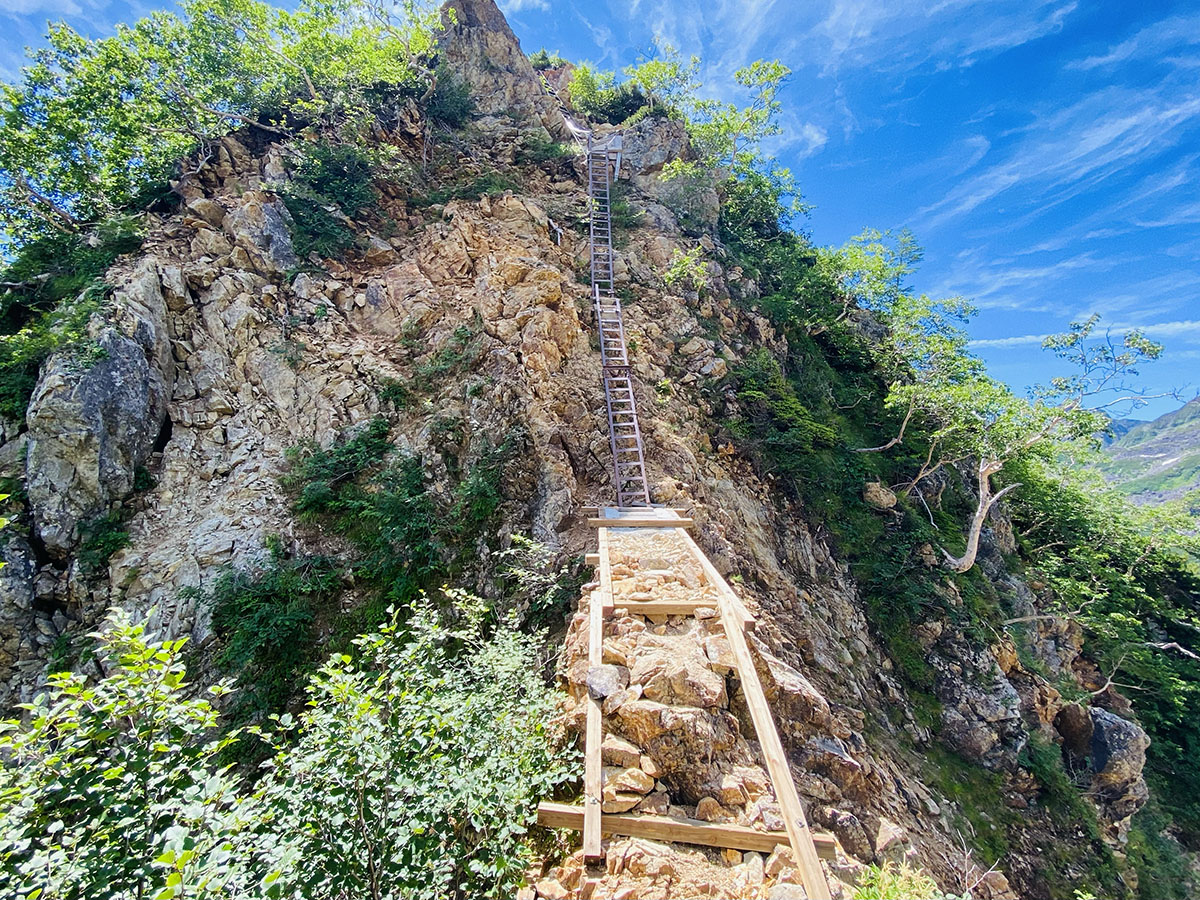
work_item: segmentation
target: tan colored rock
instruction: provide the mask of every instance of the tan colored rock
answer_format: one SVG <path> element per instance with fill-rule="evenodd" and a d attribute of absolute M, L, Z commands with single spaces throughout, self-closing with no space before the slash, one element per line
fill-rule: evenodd
<path fill-rule="evenodd" d="M 723 821 L 727 816 L 727 812 L 715 798 L 711 797 L 702 797 L 697 805 L 695 812 L 695 818 L 705 821 L 716 822 Z"/>
<path fill-rule="evenodd" d="M 897 504 L 897 496 L 891 489 L 879 482 L 869 482 L 864 485 L 862 496 L 865 502 L 877 509 L 884 510 L 892 509 Z"/>
<path fill-rule="evenodd" d="M 555 880 L 551 879 L 545 879 L 536 883 L 534 887 L 538 898 L 545 898 L 545 900 L 567 900 L 570 896 L 570 892 Z"/>
<path fill-rule="evenodd" d="M 661 792 L 656 792 L 647 795 L 635 808 L 636 812 L 652 815 L 666 815 L 669 813 L 670 805 L 668 794 Z"/>
<path fill-rule="evenodd" d="M 764 865 L 765 875 L 770 878 L 778 878 L 784 870 L 795 868 L 795 860 L 790 846 L 779 844 L 767 859 Z"/>
<path fill-rule="evenodd" d="M 607 766 L 616 766 L 627 768 L 639 766 L 643 757 L 639 748 L 627 741 L 611 734 L 606 734 L 601 745 L 601 752 L 603 763 Z"/>
<path fill-rule="evenodd" d="M 644 754 L 640 754 L 638 764 L 645 773 L 652 778 L 659 778 L 662 774 L 662 769 L 652 758 Z"/>
<path fill-rule="evenodd" d="M 642 794 L 650 793 L 654 788 L 654 779 L 638 768 L 630 767 L 626 768 L 610 767 L 604 767 L 604 773 L 605 785 L 611 785 L 617 792 L 636 792 Z"/>

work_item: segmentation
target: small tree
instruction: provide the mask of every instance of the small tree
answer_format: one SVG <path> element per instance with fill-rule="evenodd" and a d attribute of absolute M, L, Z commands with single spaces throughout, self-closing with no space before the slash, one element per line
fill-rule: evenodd
<path fill-rule="evenodd" d="M 956 572 L 969 571 L 976 559 L 982 528 L 997 501 L 1021 486 L 1017 482 L 996 490 L 991 480 L 1010 462 L 1028 454 L 1053 454 L 1062 444 L 1099 434 L 1109 423 L 1104 410 L 1119 404 L 1136 404 L 1144 399 L 1130 389 L 1128 379 L 1136 375 L 1139 363 L 1159 357 L 1162 348 L 1135 330 L 1115 341 L 1108 337 L 1092 340 L 1098 317 L 1094 315 L 1085 322 L 1072 324 L 1067 332 L 1047 338 L 1043 345 L 1073 366 L 1073 373 L 1032 389 L 1028 399 L 1016 396 L 1008 387 L 984 375 L 979 364 L 935 332 L 923 343 L 921 332 L 910 332 L 918 360 L 931 359 L 930 365 L 915 368 L 913 381 L 893 384 L 887 402 L 917 410 L 932 426 L 930 459 L 936 447 L 941 459 L 935 466 L 968 458 L 975 459 L 976 508 L 968 525 L 965 551 L 958 557 L 944 551 L 946 566 Z M 927 464 L 914 481 L 926 476 L 934 469 Z"/>
<path fill-rule="evenodd" d="M 683 109 L 694 105 L 696 93 L 700 86 L 697 77 L 700 59 L 695 54 L 686 61 L 675 47 L 656 36 L 654 42 L 657 54 L 649 58 L 641 57 L 638 64 L 626 67 L 623 71 L 626 76 L 645 96 L 650 110 L 654 111 L 657 107 L 671 109 Z"/>

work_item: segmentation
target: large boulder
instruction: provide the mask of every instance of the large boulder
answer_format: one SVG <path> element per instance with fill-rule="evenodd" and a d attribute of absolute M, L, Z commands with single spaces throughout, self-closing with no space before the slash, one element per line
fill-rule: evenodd
<path fill-rule="evenodd" d="M 98 357 L 90 366 L 83 363 L 76 352 L 58 353 L 49 359 L 36 386 L 28 414 L 27 490 L 35 529 L 50 556 L 63 559 L 78 545 L 81 525 L 105 512 L 112 502 L 132 493 L 136 470 L 148 460 L 166 419 L 174 372 L 167 329 L 167 308 L 155 261 L 145 258 L 115 295 L 103 319 L 95 317 L 91 326 Z"/>
<path fill-rule="evenodd" d="M 1103 709 L 1093 707 L 1089 710 L 1092 724 L 1091 747 L 1091 762 L 1094 773 L 1093 784 L 1094 795 L 1107 809 L 1108 817 L 1115 822 L 1126 820 L 1146 803 L 1148 792 L 1142 773 L 1150 740 L 1144 730 L 1136 723 Z"/>

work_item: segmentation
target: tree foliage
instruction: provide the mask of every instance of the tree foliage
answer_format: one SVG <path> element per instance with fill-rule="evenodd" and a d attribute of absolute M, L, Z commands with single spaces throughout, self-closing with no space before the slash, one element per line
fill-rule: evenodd
<path fill-rule="evenodd" d="M 237 732 L 214 738 L 218 715 L 211 701 L 232 690 L 223 682 L 198 695 L 184 678 L 183 641 L 150 642 L 141 626 L 116 613 L 98 639 L 107 676 L 91 682 L 81 674 L 53 674 L 46 693 L 26 708 L 27 720 L 3 722 L 0 747 L 7 760 L 0 772 L 0 890 L 21 900 L 120 897 L 188 897 L 427 898 L 512 896 L 530 859 L 525 833 L 535 819 L 537 801 L 574 774 L 574 761 L 550 727 L 555 695 L 541 681 L 536 639 L 501 624 L 489 639 L 474 630 L 448 631 L 427 608 L 357 640 L 357 656 L 334 655 L 311 683 L 308 709 L 295 720 L 284 714 L 263 737 L 275 745 L 275 754 L 256 785 L 245 787 L 219 759 L 240 740 Z"/>
<path fill-rule="evenodd" d="M 33 52 L 19 83 L 3 86 L 0 100 L 0 227 L 9 241 L 19 243 L 53 231 L 71 231 L 137 203 L 147 190 L 171 177 L 179 161 L 235 127 L 249 123 L 284 134 L 292 125 L 326 117 L 349 116 L 370 106 L 370 92 L 383 87 L 417 92 L 428 79 L 439 20 L 435 4 L 423 0 L 394 4 L 380 0 L 303 0 L 294 13 L 254 0 L 186 0 L 180 15 L 158 12 L 130 26 L 120 26 L 114 36 L 90 41 L 63 23 L 50 26 L 47 47 Z"/>

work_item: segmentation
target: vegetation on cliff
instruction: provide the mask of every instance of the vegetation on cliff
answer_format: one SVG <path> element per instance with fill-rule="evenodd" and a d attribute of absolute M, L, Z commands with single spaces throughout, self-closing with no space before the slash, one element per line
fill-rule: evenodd
<path fill-rule="evenodd" d="M 571 760 L 548 728 L 552 704 L 531 624 L 558 608 L 580 571 L 554 572 L 536 545 L 499 572 L 491 600 L 438 587 L 466 580 L 494 550 L 488 531 L 504 498 L 503 475 L 522 435 L 493 434 L 490 450 L 468 466 L 450 453 L 444 490 L 429 484 L 426 460 L 398 450 L 384 415 L 326 445 L 295 446 L 283 485 L 298 523 L 339 541 L 337 558 L 286 553 L 276 541 L 258 564 L 239 560 L 199 592 L 218 639 L 214 665 L 236 681 L 202 701 L 188 691 L 179 642 L 154 643 L 119 617 L 100 640 L 104 679 L 61 673 L 24 723 L 8 723 L 0 746 L 24 764 L 0 770 L 0 881 L 12 895 L 50 897 L 120 893 L 161 896 L 508 896 L 531 854 L 524 834 L 535 801 L 571 778 Z M 755 279 L 750 296 L 784 340 L 745 354 L 722 383 L 703 387 L 719 416 L 712 437 L 729 440 L 777 480 L 780 507 L 800 508 L 849 564 L 871 619 L 927 729 L 940 727 L 936 674 L 915 627 L 936 620 L 981 648 L 1012 635 L 1033 670 L 1037 622 L 1067 616 L 1082 625 L 1087 677 L 1047 672 L 1063 695 L 1084 704 L 1115 704 L 1121 687 L 1151 738 L 1148 772 L 1159 802 L 1130 832 L 1128 864 L 1144 873 L 1173 865 L 1175 847 L 1160 831 L 1200 849 L 1198 612 L 1194 538 L 1180 522 L 1141 514 L 1062 465 L 1102 424 L 1096 404 L 1161 350 L 1133 330 L 1114 348 L 1083 322 L 1047 343 L 1067 364 L 1062 378 L 1024 398 L 990 378 L 966 347 L 967 302 L 918 295 L 909 282 L 921 253 L 911 235 L 868 231 L 842 248 L 817 248 L 793 222 L 805 208 L 790 175 L 762 150 L 777 131 L 782 63 L 761 61 L 736 73 L 745 106 L 699 98 L 696 63 L 665 46 L 624 71 L 625 79 L 581 65 L 571 77 L 572 104 L 595 121 L 633 124 L 652 116 L 684 122 L 694 154 L 663 169 L 663 196 L 685 232 L 720 238 L 722 264 Z M 167 183 L 193 177 L 231 127 L 288 147 L 289 180 L 280 190 L 302 269 L 362 251 L 361 222 L 385 231 L 378 181 L 406 165 L 375 129 L 409 106 L 451 128 L 468 120 L 472 102 L 453 72 L 435 66 L 438 19 L 430 4 L 305 0 L 293 14 L 256 2 L 195 0 L 96 42 L 57 25 L 20 84 L 7 87 L 0 108 L 0 218 L 10 254 L 0 342 L 0 413 L 21 420 L 44 359 L 66 349 L 88 364 L 88 328 L 105 297 L 104 270 L 141 241 L 133 212 L 169 209 Z M 1080 889 L 1122 891 L 1096 815 L 1069 779 L 1083 763 L 1049 744 L 1031 745 L 1019 760 L 1041 785 L 1033 814 L 1068 811 L 1093 850 L 1081 881 L 1048 876 L 1055 897 Z M 1028 822 L 1009 810 L 977 816 L 982 806 L 1002 807 L 1000 776 L 926 752 L 947 783 L 990 866 Z M 387 409 L 411 409 L 438 383 L 469 372 L 476 332 L 464 327 L 380 395 Z M 503 169 L 442 184 L 406 184 L 410 210 L 514 188 L 517 173 Z M 708 249 L 675 250 L 662 281 L 699 296 L 709 289 Z M 119 518 L 96 521 L 97 539 L 79 563 L 97 571 L 128 537 Z M 998 584 L 1011 570 L 1036 587 L 1036 611 L 1015 610 Z M 556 165 L 563 148 L 534 136 L 513 153 L 519 165 Z M 884 867 L 872 873 L 878 890 L 927 890 L 925 881 Z M 1142 876 L 1141 897 L 1183 896 L 1186 882 Z M 224 762 L 264 755 L 269 763 L 249 787 Z M 895 495 L 882 511 L 863 501 L 864 484 Z M 720 199 L 716 220 L 705 225 L 700 197 L 711 189 Z M 429 427 L 450 444 L 460 423 L 447 415 Z M 1003 510 L 1017 529 L 1011 548 L 996 538 Z M 563 63 L 543 53 L 539 69 Z M 644 221 L 631 207 L 624 226 Z"/>

